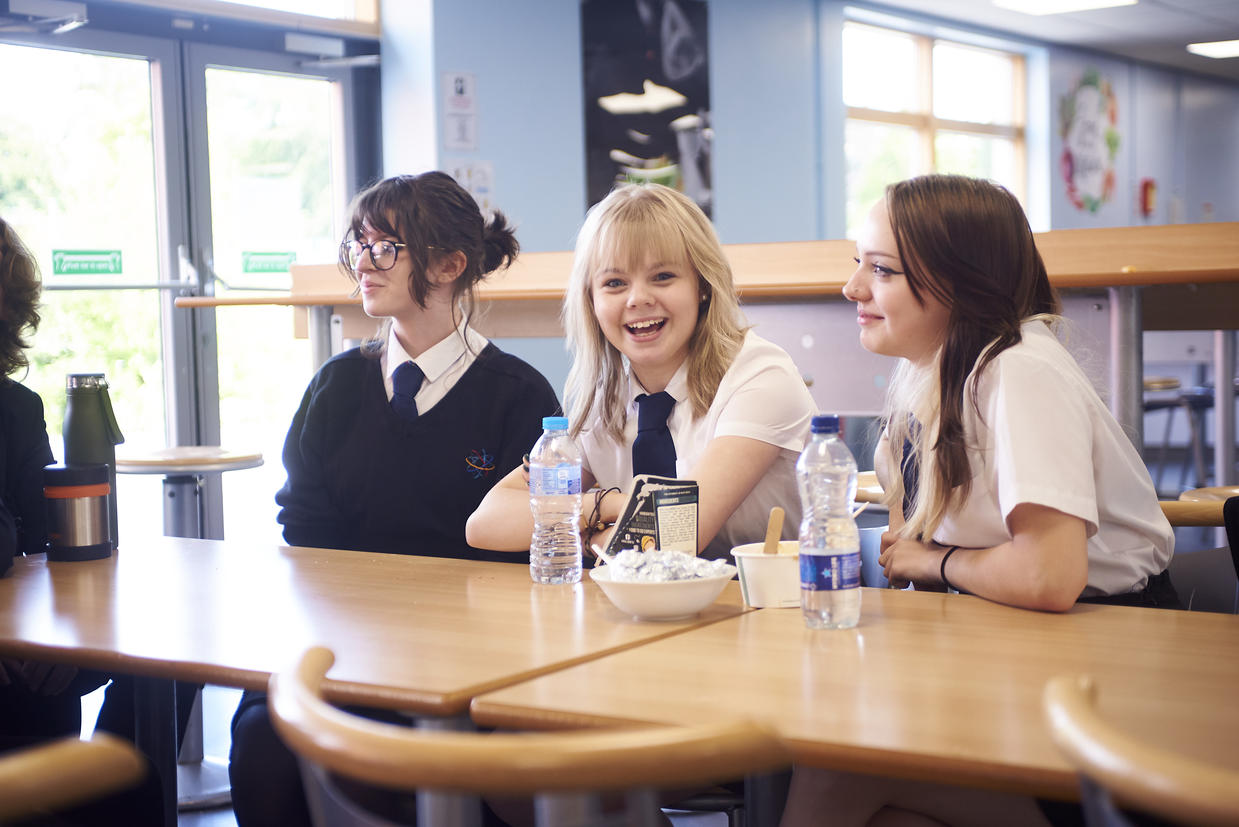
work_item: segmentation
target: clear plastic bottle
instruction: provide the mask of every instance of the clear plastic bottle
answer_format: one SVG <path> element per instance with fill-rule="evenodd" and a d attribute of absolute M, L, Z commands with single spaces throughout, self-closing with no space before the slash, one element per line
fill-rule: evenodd
<path fill-rule="evenodd" d="M 822 415 L 812 418 L 811 437 L 796 465 L 803 515 L 799 538 L 801 582 L 801 604 L 806 626 L 813 629 L 847 629 L 857 625 L 860 614 L 860 546 L 857 525 L 851 514 L 857 481 L 857 465 L 848 447 L 838 436 L 838 416 Z"/>
<path fill-rule="evenodd" d="M 579 526 L 581 507 L 581 455 L 569 435 L 567 417 L 544 417 L 543 423 L 544 432 L 535 444 L 530 454 L 530 507 L 535 521 L 530 550 L 530 572 L 534 582 L 545 584 L 568 584 L 580 582 L 582 574 L 582 547 Z"/>

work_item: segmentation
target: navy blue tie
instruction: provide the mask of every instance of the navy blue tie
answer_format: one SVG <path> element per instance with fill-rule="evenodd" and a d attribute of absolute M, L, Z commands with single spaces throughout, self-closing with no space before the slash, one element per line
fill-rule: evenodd
<path fill-rule="evenodd" d="M 901 469 L 904 485 L 902 509 L 905 521 L 911 514 L 917 498 L 919 486 L 919 464 L 913 461 L 912 457 L 913 447 L 912 440 L 920 440 L 920 423 L 910 415 L 909 420 L 909 433 L 904 442 L 901 464 Z"/>
<path fill-rule="evenodd" d="M 418 412 L 415 397 L 424 380 L 424 373 L 413 361 L 405 361 L 395 369 L 392 375 L 393 396 L 390 401 L 391 408 L 402 418 L 408 421 L 417 420 Z"/>
<path fill-rule="evenodd" d="M 650 395 L 644 394 L 637 396 L 638 412 L 638 423 L 637 434 L 632 447 L 633 475 L 650 474 L 674 479 L 676 466 L 676 451 L 667 421 L 676 401 L 669 393 L 664 391 Z"/>

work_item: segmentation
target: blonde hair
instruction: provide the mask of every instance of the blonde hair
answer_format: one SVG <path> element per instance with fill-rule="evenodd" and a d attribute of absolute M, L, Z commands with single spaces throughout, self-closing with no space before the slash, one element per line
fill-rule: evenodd
<path fill-rule="evenodd" d="M 592 415 L 597 417 L 604 432 L 621 442 L 627 414 L 626 400 L 621 399 L 624 375 L 623 356 L 605 337 L 593 311 L 591 277 L 604 268 L 613 266 L 634 271 L 650 258 L 668 262 L 686 262 L 696 273 L 703 296 L 696 327 L 689 341 L 688 372 L 689 393 L 694 419 L 708 411 L 723 377 L 742 346 L 747 327 L 743 325 L 731 270 L 709 219 L 693 201 L 678 191 L 658 184 L 622 185 L 590 209 L 578 234 L 572 270 L 562 312 L 569 350 L 574 357 L 565 388 L 565 400 L 575 437 Z"/>

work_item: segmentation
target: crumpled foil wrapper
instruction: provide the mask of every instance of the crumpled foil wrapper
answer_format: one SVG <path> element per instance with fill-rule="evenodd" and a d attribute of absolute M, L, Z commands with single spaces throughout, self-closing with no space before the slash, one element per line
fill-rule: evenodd
<path fill-rule="evenodd" d="M 615 555 L 609 563 L 610 579 L 614 582 L 662 582 L 713 577 L 726 573 L 728 564 L 724 561 L 699 558 L 682 552 L 657 550 L 645 552 L 634 550 L 624 550 Z"/>

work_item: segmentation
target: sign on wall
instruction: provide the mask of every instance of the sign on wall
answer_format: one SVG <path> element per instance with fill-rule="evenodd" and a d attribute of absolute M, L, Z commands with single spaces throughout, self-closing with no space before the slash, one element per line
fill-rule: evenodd
<path fill-rule="evenodd" d="M 122 250 L 52 250 L 53 275 L 102 274 L 116 275 L 122 273 Z"/>
<path fill-rule="evenodd" d="M 1120 144 L 1117 97 L 1109 80 L 1094 69 L 1087 69 L 1072 89 L 1059 100 L 1059 130 L 1063 143 L 1060 168 L 1068 199 L 1077 209 L 1095 213 L 1107 202 L 1113 198 L 1116 181 L 1115 162 Z"/>
<path fill-rule="evenodd" d="M 478 114 L 475 76 L 470 73 L 453 72 L 442 75 L 443 90 L 443 140 L 445 149 L 449 151 L 476 151 L 478 147 Z"/>

